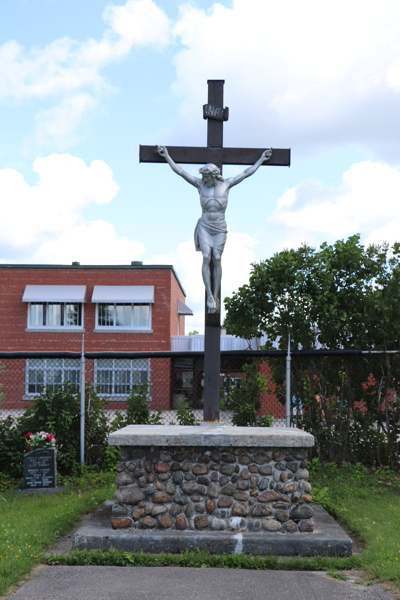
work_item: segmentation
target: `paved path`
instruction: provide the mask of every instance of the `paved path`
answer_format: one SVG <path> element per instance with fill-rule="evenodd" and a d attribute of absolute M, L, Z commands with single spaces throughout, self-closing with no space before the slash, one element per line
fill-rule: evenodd
<path fill-rule="evenodd" d="M 46 567 L 38 571 L 34 577 L 9 598 L 15 600 L 265 600 L 393 600 L 394 596 L 384 591 L 382 587 L 359 585 L 353 583 L 358 577 L 350 572 L 350 580 L 345 582 L 331 578 L 322 573 L 311 572 L 264 571 L 200 568 L 154 567 L 99 567 Z"/>

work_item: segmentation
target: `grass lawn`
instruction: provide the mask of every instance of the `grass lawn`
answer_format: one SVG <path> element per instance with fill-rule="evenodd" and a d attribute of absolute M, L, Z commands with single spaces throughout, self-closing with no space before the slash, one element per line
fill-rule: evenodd
<path fill-rule="evenodd" d="M 35 565 L 42 560 L 43 554 L 56 539 L 69 531 L 81 516 L 92 511 L 105 500 L 111 498 L 115 488 L 115 474 L 89 474 L 82 478 L 71 479 L 68 483 L 68 489 L 62 493 L 52 494 L 22 494 L 9 490 L 0 492 L 0 596 L 13 584 L 18 582 L 25 575 L 30 572 Z"/>
<path fill-rule="evenodd" d="M 362 554 L 344 558 L 319 557 L 313 558 L 296 557 L 284 559 L 273 557 L 257 557 L 238 555 L 213 556 L 203 552 L 186 552 L 180 555 L 160 554 L 134 554 L 122 551 L 75 551 L 66 556 L 42 557 L 45 550 L 61 535 L 70 529 L 82 513 L 92 511 L 100 502 L 112 498 L 114 474 L 88 475 L 71 483 L 69 491 L 55 495 L 26 496 L 7 491 L 0 493 L 1 518 L 0 531 L 0 595 L 12 584 L 17 582 L 39 562 L 44 560 L 50 564 L 146 566 L 182 566 L 260 569 L 321 570 L 329 572 L 331 576 L 343 578 L 341 570 L 364 569 L 371 579 L 390 582 L 400 588 L 400 477 L 396 473 L 385 471 L 370 472 L 360 466 L 345 465 L 339 468 L 334 465 L 320 465 L 315 460 L 312 465 L 310 478 L 313 484 L 314 500 L 319 503 L 365 541 L 365 550 Z"/>

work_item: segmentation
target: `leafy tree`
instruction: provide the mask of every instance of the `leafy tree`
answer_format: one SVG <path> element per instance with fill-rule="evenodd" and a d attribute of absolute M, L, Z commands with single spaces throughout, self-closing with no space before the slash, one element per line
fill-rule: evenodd
<path fill-rule="evenodd" d="M 400 409 L 400 356 L 386 352 L 400 349 L 400 244 L 364 247 L 360 242 L 359 235 L 332 244 L 322 244 L 319 250 L 304 245 L 296 250 L 285 250 L 258 264 L 253 265 L 249 283 L 225 300 L 227 313 L 225 324 L 230 333 L 247 338 L 266 333 L 272 347 L 272 341 L 278 340 L 281 348 L 286 349 L 289 332 L 294 342 L 294 349 L 359 349 L 384 352 L 351 360 L 347 357 L 293 357 L 292 388 L 298 403 L 296 422 L 316 436 L 316 451 L 323 460 L 364 460 L 371 464 L 388 464 L 394 468 L 399 459 Z M 284 366 L 281 359 L 269 360 L 277 387 L 277 394 L 283 402 L 284 382 Z"/>

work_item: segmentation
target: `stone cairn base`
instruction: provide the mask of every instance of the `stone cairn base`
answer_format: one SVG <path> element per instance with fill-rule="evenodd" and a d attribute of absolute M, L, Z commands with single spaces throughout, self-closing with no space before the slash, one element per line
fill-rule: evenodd
<path fill-rule="evenodd" d="M 300 448 L 275 448 L 189 447 L 171 447 L 165 448 L 146 446 L 139 447 L 123 446 L 120 451 L 120 462 L 117 466 L 115 503 L 112 508 L 112 528 L 117 529 L 151 529 L 253 531 L 262 531 L 289 533 L 313 531 L 311 486 L 308 481 L 307 460 L 307 450 Z"/>

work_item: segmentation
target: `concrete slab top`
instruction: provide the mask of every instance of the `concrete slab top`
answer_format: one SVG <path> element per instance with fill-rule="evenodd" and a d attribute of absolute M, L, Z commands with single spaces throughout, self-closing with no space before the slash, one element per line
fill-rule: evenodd
<path fill-rule="evenodd" d="M 210 424 L 201 426 L 143 425 L 130 425 L 110 434 L 108 438 L 108 445 L 127 446 L 196 446 L 213 447 L 217 446 L 224 447 L 234 446 L 245 447 L 314 447 L 314 436 L 299 429 L 291 428 L 240 427 Z"/>

